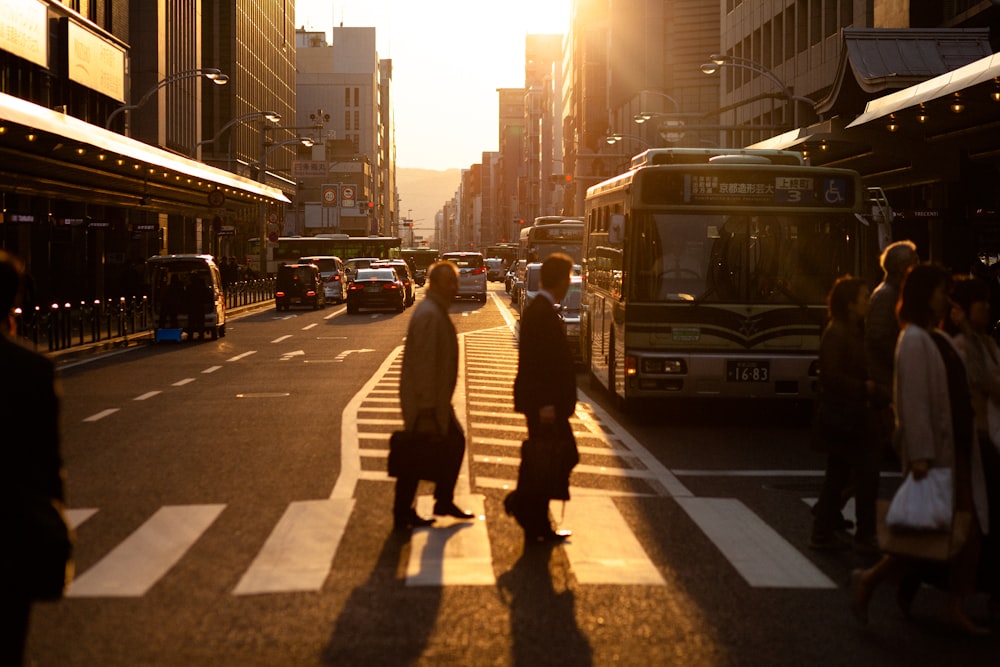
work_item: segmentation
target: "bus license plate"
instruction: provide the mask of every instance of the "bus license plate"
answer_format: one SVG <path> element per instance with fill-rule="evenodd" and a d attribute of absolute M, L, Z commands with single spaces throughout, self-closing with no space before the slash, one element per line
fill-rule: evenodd
<path fill-rule="evenodd" d="M 726 362 L 726 380 L 729 382 L 768 382 L 770 378 L 768 361 L 730 360 Z"/>

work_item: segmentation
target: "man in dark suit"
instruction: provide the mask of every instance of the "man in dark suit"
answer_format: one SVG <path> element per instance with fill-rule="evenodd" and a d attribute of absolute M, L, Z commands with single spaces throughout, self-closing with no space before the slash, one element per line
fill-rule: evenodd
<path fill-rule="evenodd" d="M 0 518 L 8 545 L 0 551 L 0 596 L 3 622 L 0 627 L 0 665 L 22 665 L 31 602 L 35 594 L 28 586 L 24 576 L 32 561 L 40 555 L 29 541 L 29 517 L 34 516 L 29 508 L 28 498 L 37 498 L 62 505 L 63 497 L 62 462 L 59 447 L 58 406 L 53 365 L 47 358 L 24 347 L 16 339 L 15 321 L 12 311 L 18 302 L 23 282 L 23 266 L 19 260 L 0 250 L 0 424 L 4 463 L 0 468 Z"/>
<path fill-rule="evenodd" d="M 542 264 L 540 275 L 541 289 L 521 315 L 518 370 L 514 385 L 514 409 L 524 414 L 527 422 L 528 439 L 522 449 L 522 460 L 517 489 L 505 502 L 505 507 L 517 520 L 524 530 L 526 542 L 560 542 L 570 535 L 569 531 L 553 531 L 548 514 L 548 503 L 551 498 L 568 499 L 569 472 L 578 457 L 569 419 L 576 409 L 576 385 L 573 358 L 563 327 L 555 308 L 568 292 L 573 262 L 569 256 L 559 253 L 549 256 Z M 560 463 L 540 477 L 539 467 L 554 460 Z"/>

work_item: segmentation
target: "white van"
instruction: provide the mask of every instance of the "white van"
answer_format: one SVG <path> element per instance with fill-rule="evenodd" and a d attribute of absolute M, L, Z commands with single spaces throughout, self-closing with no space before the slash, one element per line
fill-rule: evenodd
<path fill-rule="evenodd" d="M 161 329 L 180 329 L 187 333 L 189 340 L 197 336 L 203 338 L 207 332 L 213 340 L 225 336 L 225 300 L 220 272 L 211 255 L 178 254 L 151 256 L 146 263 L 146 283 L 149 287 L 154 331 Z"/>
<path fill-rule="evenodd" d="M 324 287 L 324 295 L 327 301 L 342 303 L 346 301 L 347 295 L 347 283 L 344 265 L 340 258 L 336 256 L 306 256 L 300 258 L 299 263 L 306 264 L 314 264 L 319 268 Z"/>

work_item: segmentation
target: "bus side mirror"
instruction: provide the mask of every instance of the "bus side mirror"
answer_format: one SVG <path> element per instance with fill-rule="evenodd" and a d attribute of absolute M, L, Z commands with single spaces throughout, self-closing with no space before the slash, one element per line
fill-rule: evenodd
<path fill-rule="evenodd" d="M 625 216 L 622 214 L 611 214 L 608 232 L 608 240 L 610 244 L 617 245 L 624 243 L 625 229 Z"/>

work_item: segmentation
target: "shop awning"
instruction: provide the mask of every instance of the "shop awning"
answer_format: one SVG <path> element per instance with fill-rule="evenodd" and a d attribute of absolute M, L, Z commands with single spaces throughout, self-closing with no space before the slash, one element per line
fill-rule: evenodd
<path fill-rule="evenodd" d="M 37 105 L 20 98 L 0 93 L 0 152 L 3 156 L 3 172 L 9 188 L 12 180 L 41 182 L 47 177 L 53 180 L 63 177 L 73 181 L 66 183 L 66 187 L 88 187 L 90 178 L 113 192 L 118 182 L 126 195 L 143 194 L 143 190 L 135 191 L 135 183 L 139 183 L 153 195 L 174 196 L 177 208 L 193 208 L 208 200 L 208 194 L 219 190 L 228 199 L 244 203 L 292 203 L 281 190 L 96 126 L 75 117 Z"/>
<path fill-rule="evenodd" d="M 845 127 L 849 128 L 856 127 L 908 108 L 953 94 L 1000 76 L 1000 54 L 993 54 L 947 73 L 927 80 L 919 84 L 898 91 L 868 102 L 863 113 Z"/>

